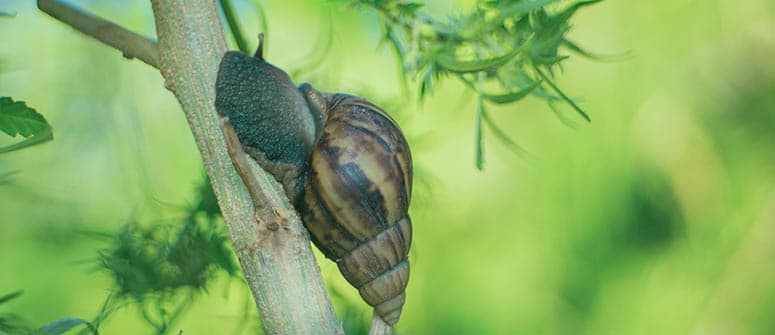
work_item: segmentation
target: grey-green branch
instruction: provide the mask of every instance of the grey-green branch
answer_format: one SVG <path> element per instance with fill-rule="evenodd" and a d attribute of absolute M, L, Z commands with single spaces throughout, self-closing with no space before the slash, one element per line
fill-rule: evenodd
<path fill-rule="evenodd" d="M 123 52 L 126 56 L 138 58 L 159 69 L 165 80 L 165 86 L 174 93 L 185 113 L 228 228 L 232 243 L 256 303 L 267 334 L 343 334 L 341 324 L 336 317 L 323 282 L 305 229 L 279 184 L 252 160 L 246 160 L 260 191 L 249 192 L 235 169 L 224 138 L 214 106 L 215 91 L 214 84 L 220 59 L 227 49 L 216 0 L 152 0 L 158 38 L 158 43 L 131 32 L 119 26 L 76 9 L 58 0 L 38 0 L 39 8 L 53 17 Z M 254 201 L 263 205 L 257 210 L 250 193 L 262 198 Z"/>

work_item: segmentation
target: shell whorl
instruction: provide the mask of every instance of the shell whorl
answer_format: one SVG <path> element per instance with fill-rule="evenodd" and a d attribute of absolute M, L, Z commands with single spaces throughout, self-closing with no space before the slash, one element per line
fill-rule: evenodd
<path fill-rule="evenodd" d="M 303 220 L 311 234 L 313 241 L 327 257 L 337 262 L 339 269 L 348 282 L 358 289 L 361 296 L 389 325 L 397 322 L 405 300 L 405 290 L 409 276 L 408 252 L 411 244 L 411 221 L 407 213 L 411 195 L 412 169 L 411 157 L 407 142 L 393 120 L 379 108 L 361 98 L 338 94 L 329 97 L 324 127 L 310 159 L 302 208 Z"/>

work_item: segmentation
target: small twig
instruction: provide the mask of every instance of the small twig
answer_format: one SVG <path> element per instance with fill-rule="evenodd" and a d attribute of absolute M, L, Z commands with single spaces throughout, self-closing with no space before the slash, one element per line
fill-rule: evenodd
<path fill-rule="evenodd" d="M 136 58 L 158 69 L 159 59 L 159 53 L 156 42 L 152 40 L 130 31 L 118 25 L 75 8 L 58 0 L 38 0 L 38 8 L 52 17 L 69 25 L 75 29 L 100 41 L 122 52 L 125 58 Z"/>
<path fill-rule="evenodd" d="M 375 311 L 372 317 L 371 323 L 368 335 L 392 335 L 392 327 L 385 322 Z"/>
<path fill-rule="evenodd" d="M 227 118 L 221 118 L 219 125 L 223 133 L 229 155 L 236 170 L 246 187 L 258 211 L 265 207 L 261 199 L 266 199 L 267 195 L 263 192 L 260 184 L 253 173 L 245 157 L 247 154 L 245 153 L 233 127 L 229 122 Z"/>

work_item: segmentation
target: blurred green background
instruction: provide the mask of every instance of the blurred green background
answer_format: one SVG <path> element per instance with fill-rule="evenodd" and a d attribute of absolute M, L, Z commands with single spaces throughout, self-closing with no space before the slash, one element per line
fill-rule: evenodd
<path fill-rule="evenodd" d="M 445 80 L 421 106 L 403 93 L 396 60 L 388 48 L 379 46 L 380 30 L 372 11 L 348 10 L 341 2 L 261 0 L 268 15 L 267 59 L 323 90 L 349 92 L 370 98 L 398 119 L 412 146 L 417 175 L 412 209 L 415 237 L 411 252 L 412 270 L 407 301 L 397 332 L 409 334 L 775 334 L 775 57 L 775 2 L 768 0 L 697 0 L 605 1 L 578 12 L 570 36 L 591 51 L 612 54 L 628 52 L 628 58 L 610 63 L 570 57 L 557 79 L 566 92 L 577 98 L 594 121 L 566 127 L 544 104 L 534 98 L 491 110 L 491 114 L 530 154 L 520 158 L 489 136 L 485 138 L 485 170 L 474 169 L 474 99 L 456 80 Z M 0 10 L 17 12 L 15 19 L 0 20 L 0 95 L 27 101 L 54 125 L 54 142 L 0 156 L 0 174 L 17 171 L 0 185 L 0 295 L 23 289 L 24 295 L 0 306 L 0 313 L 14 313 L 35 327 L 68 315 L 92 319 L 113 287 L 112 278 L 97 266 L 98 251 L 110 246 L 93 232 L 115 233 L 129 221 L 145 225 L 174 221 L 193 202 L 202 179 L 201 161 L 182 112 L 157 71 L 68 28 L 35 9 L 33 1 L 3 1 Z M 220 273 L 174 326 L 188 334 L 225 334 L 249 332 L 259 325 L 243 282 Z M 155 33 L 148 1 L 117 2 L 93 0 L 75 3 L 149 37 Z M 336 292 L 334 301 L 341 316 L 366 322 L 370 314 L 353 289 L 346 285 L 333 264 L 318 255 L 324 279 Z M 128 304 L 100 327 L 104 334 L 150 333 L 137 304 Z M 473 1 L 428 1 L 426 11 L 440 18 L 469 9 Z M 253 36 L 259 29 L 258 16 L 249 1 L 236 1 L 246 35 Z M 332 31 L 331 47 L 320 66 L 304 70 L 305 59 L 320 52 L 328 29 Z"/>

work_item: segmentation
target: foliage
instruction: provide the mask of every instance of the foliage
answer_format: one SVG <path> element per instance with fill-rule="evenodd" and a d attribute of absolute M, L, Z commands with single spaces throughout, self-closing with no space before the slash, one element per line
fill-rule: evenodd
<path fill-rule="evenodd" d="M 86 328 L 94 334 L 98 334 L 96 328 L 89 322 L 79 318 L 67 317 L 55 321 L 48 324 L 32 332 L 31 331 L 31 335 L 58 335 L 63 334 L 70 330 L 82 325 L 88 327 Z"/>
<path fill-rule="evenodd" d="M 421 101 L 431 92 L 440 78 L 450 76 L 458 79 L 478 96 L 475 112 L 476 168 L 483 169 L 483 126 L 516 154 L 525 154 L 524 150 L 497 125 L 485 108 L 484 101 L 498 105 L 515 103 L 531 95 L 543 100 L 564 123 L 571 124 L 557 108 L 556 103 L 565 102 L 584 119 L 590 121 L 588 114 L 557 86 L 554 80 L 555 71 L 568 56 L 560 53 L 560 48 L 591 58 L 601 58 L 585 50 L 565 36 L 571 28 L 570 19 L 582 7 L 596 3 L 603 0 L 583 0 L 561 7 L 562 0 L 480 0 L 470 12 L 443 20 L 437 19 L 422 11 L 423 4 L 414 2 L 383 0 L 351 0 L 351 7 L 367 7 L 377 10 L 383 31 L 383 42 L 389 43 L 402 64 L 401 72 L 405 79 L 411 78 L 418 82 L 418 96 Z M 226 21 L 238 48 L 245 53 L 251 54 L 230 0 L 220 0 Z M 263 9 L 254 1 L 258 11 L 263 18 Z M 266 19 L 262 20 L 264 32 Z"/>
<path fill-rule="evenodd" d="M 0 97 L 0 130 L 10 136 L 15 137 L 20 134 L 25 140 L 8 146 L 0 147 L 0 154 L 20 149 L 34 145 L 53 139 L 53 135 L 51 127 L 42 115 L 38 113 L 35 109 L 28 107 L 24 101 L 15 101 L 9 97 Z"/>
<path fill-rule="evenodd" d="M 477 95 L 475 126 L 476 132 L 476 165 L 479 170 L 483 168 L 483 142 L 482 127 L 486 127 L 511 150 L 521 154 L 523 150 L 498 127 L 486 110 L 484 102 L 500 105 L 515 103 L 530 95 L 543 99 L 558 116 L 562 118 L 555 106 L 557 102 L 566 102 L 584 119 L 590 121 L 589 116 L 554 83 L 555 71 L 568 56 L 561 53 L 560 48 L 591 57 L 595 57 L 565 36 L 569 30 L 571 17 L 581 8 L 601 1 L 597 0 L 578 1 L 568 5 L 559 5 L 568 1 L 550 0 L 479 0 L 470 12 L 443 19 L 437 19 L 422 11 L 423 4 L 414 2 L 379 0 L 353 0 L 350 4 L 355 7 L 367 7 L 377 10 L 381 23 L 385 42 L 389 43 L 402 64 L 402 73 L 419 82 L 418 95 L 421 100 L 432 91 L 440 78 L 451 76 L 458 79 Z"/>
<path fill-rule="evenodd" d="M 192 305 L 198 292 L 205 290 L 219 272 L 235 278 L 239 275 L 239 267 L 233 255 L 224 226 L 220 220 L 220 213 L 208 180 L 205 179 L 199 188 L 197 199 L 182 219 L 160 224 L 142 225 L 134 221 L 128 222 L 116 235 L 98 234 L 110 238 L 109 246 L 99 252 L 99 267 L 108 273 L 114 281 L 113 296 L 107 300 L 113 299 L 98 317 L 103 319 L 118 308 L 114 308 L 127 301 L 135 302 L 140 306 L 144 319 L 160 334 L 166 333 L 171 325 Z"/>
<path fill-rule="evenodd" d="M 29 332 L 29 328 L 26 323 L 22 318 L 17 315 L 9 313 L 0 313 L 0 335 L 11 334 L 17 334 Z M 18 298 L 24 292 L 20 291 L 16 291 L 11 293 L 0 296 L 0 306 L 1 306 L 14 299 Z"/>
<path fill-rule="evenodd" d="M 31 330 L 26 321 L 17 315 L 3 312 L 0 316 L 0 335 L 22 334 L 39 335 L 60 335 L 81 325 L 85 326 L 88 331 L 93 334 L 98 334 L 96 327 L 91 323 L 85 320 L 79 318 L 67 317 L 56 320 L 45 325 L 35 330 Z M 21 296 L 23 292 L 21 290 L 0 296 L 0 306 Z"/>

